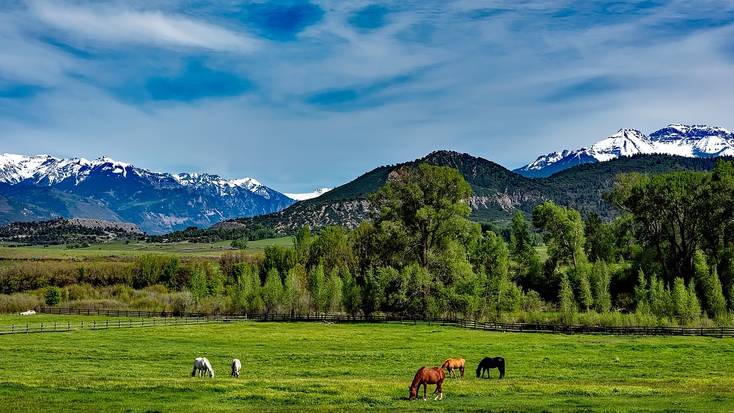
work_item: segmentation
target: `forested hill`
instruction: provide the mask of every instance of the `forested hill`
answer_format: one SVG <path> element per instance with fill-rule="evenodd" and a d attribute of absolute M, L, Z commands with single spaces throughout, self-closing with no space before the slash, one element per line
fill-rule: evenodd
<path fill-rule="evenodd" d="M 130 240 L 144 238 L 145 234 L 134 224 L 94 219 L 82 219 L 74 218 L 70 219 L 58 218 L 53 220 L 29 222 L 17 222 L 4 226 L 0 226 L 0 241 L 24 244 L 74 244 L 81 245 L 87 243 L 102 242 L 114 240 Z"/>
<path fill-rule="evenodd" d="M 616 176 L 622 173 L 631 173 L 658 174 L 677 170 L 706 171 L 711 170 L 719 159 L 732 159 L 730 158 L 692 158 L 668 155 L 637 155 L 632 157 L 623 157 L 607 162 L 580 165 L 557 173 L 547 178 L 538 179 L 538 182 L 546 187 L 549 193 L 553 193 L 553 200 L 560 204 L 573 207 L 584 214 L 594 212 L 603 217 L 608 218 L 614 217 L 618 212 L 603 199 L 603 194 L 611 190 Z"/>
<path fill-rule="evenodd" d="M 370 215 L 368 196 L 376 191 L 395 173 L 401 168 L 410 167 L 422 162 L 440 166 L 447 166 L 458 169 L 473 189 L 473 196 L 470 200 L 473 220 L 480 222 L 502 223 L 508 221 L 517 209 L 530 214 L 534 206 L 545 200 L 550 200 L 579 209 L 584 213 L 594 212 L 604 217 L 613 217 L 615 210 L 603 200 L 602 194 L 610 189 L 617 174 L 627 172 L 659 173 L 674 170 L 710 170 L 717 160 L 712 158 L 689 158 L 667 155 L 642 155 L 618 159 L 607 162 L 581 165 L 542 179 L 526 178 L 486 159 L 449 151 L 436 151 L 422 158 L 406 163 L 379 167 L 317 198 L 300 202 L 280 212 L 256 217 L 231 220 L 219 224 L 214 228 L 239 229 L 258 227 L 271 228 L 280 233 L 290 233 L 305 225 L 315 228 L 330 225 L 341 225 L 352 228 Z"/>

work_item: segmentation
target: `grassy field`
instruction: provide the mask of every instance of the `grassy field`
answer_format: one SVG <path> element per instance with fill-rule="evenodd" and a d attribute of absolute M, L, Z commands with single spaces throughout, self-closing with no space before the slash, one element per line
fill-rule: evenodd
<path fill-rule="evenodd" d="M 493 333 L 429 325 L 341 325 L 239 322 L 240 323 L 0 336 L 3 375 L 0 379 L 0 410 L 12 407 L 12 411 L 151 411 L 349 410 L 377 409 L 436 410 L 472 410 L 627 411 L 631 410 L 706 411 L 734 411 L 734 341 L 708 338 L 583 336 Z M 466 357 L 469 367 L 464 380 L 446 380 L 444 401 L 406 401 L 407 388 L 418 367 L 438 364 L 449 356 Z M 475 379 L 473 369 L 482 356 L 504 356 L 507 361 L 507 378 Z M 214 379 L 190 378 L 192 359 L 202 354 L 212 361 L 216 374 Z M 242 377 L 238 380 L 228 377 L 228 365 L 233 356 L 243 360 Z"/>
<path fill-rule="evenodd" d="M 6 245 L 0 245 L 0 260 L 19 259 L 90 259 L 116 257 L 121 258 L 132 258 L 139 255 L 148 253 L 200 257 L 217 257 L 227 251 L 238 251 L 231 248 L 231 241 L 222 241 L 214 243 L 191 243 L 187 242 L 169 243 L 156 243 L 134 242 L 127 244 L 123 242 L 100 243 L 84 248 L 69 249 L 62 245 L 58 246 L 32 246 L 10 247 Z M 261 253 L 267 245 L 278 245 L 289 246 L 293 245 L 293 237 L 282 237 L 248 242 L 248 247 L 245 251 L 252 254 Z"/>

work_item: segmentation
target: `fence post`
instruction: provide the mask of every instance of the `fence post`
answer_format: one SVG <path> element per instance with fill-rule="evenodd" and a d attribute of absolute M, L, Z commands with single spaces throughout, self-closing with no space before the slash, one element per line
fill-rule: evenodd
<path fill-rule="evenodd" d="M 43 322 L 41 322 L 40 327 L 40 331 L 43 332 Z"/>

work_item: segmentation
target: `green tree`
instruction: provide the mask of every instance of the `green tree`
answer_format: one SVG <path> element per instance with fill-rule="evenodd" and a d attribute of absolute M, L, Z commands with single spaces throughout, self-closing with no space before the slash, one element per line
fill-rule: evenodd
<path fill-rule="evenodd" d="M 242 250 L 246 249 L 248 245 L 248 238 L 246 237 L 241 237 L 231 241 L 231 247 Z"/>
<path fill-rule="evenodd" d="M 305 287 L 305 280 L 306 278 L 304 269 L 300 264 L 289 270 L 284 281 L 283 302 L 287 310 L 292 314 L 298 314 L 307 309 L 307 291 Z"/>
<path fill-rule="evenodd" d="M 715 267 L 709 268 L 705 254 L 699 250 L 694 253 L 694 271 L 696 280 L 701 289 L 705 310 L 709 317 L 713 319 L 721 319 L 726 313 L 726 302 L 723 294 L 723 290 Z"/>
<path fill-rule="evenodd" d="M 338 268 L 334 268 L 330 271 L 327 283 L 327 308 L 329 312 L 334 313 L 341 312 L 342 308 L 343 291 L 343 283 L 341 277 L 340 277 Z"/>
<path fill-rule="evenodd" d="M 671 294 L 674 311 L 675 316 L 679 319 L 682 324 L 687 324 L 690 320 L 688 303 L 689 305 L 688 291 L 686 288 L 684 281 L 681 277 L 677 277 L 674 282 Z"/>
<path fill-rule="evenodd" d="M 377 274 L 373 268 L 369 268 L 364 275 L 364 287 L 362 290 L 362 308 L 365 315 L 368 316 L 380 310 L 384 301 L 384 288 Z"/>
<path fill-rule="evenodd" d="M 53 306 L 58 304 L 61 300 L 61 293 L 58 287 L 53 286 L 47 288 L 44 297 L 46 306 Z"/>
<path fill-rule="evenodd" d="M 696 321 L 700 318 L 701 314 L 701 308 L 700 303 L 698 299 L 695 284 L 695 279 L 691 278 L 688 284 L 688 296 L 687 311 L 689 318 L 691 322 Z"/>
<path fill-rule="evenodd" d="M 602 222 L 601 218 L 596 213 L 590 212 L 587 217 L 584 224 L 586 242 L 585 247 L 586 254 L 591 261 L 613 261 L 615 258 L 615 235 L 611 226 Z"/>
<path fill-rule="evenodd" d="M 294 246 L 298 257 L 298 261 L 302 263 L 306 263 L 310 262 L 310 251 L 313 241 L 313 239 L 310 228 L 307 226 L 303 226 L 298 229 L 294 241 Z"/>
<path fill-rule="evenodd" d="M 265 282 L 262 288 L 262 299 L 264 303 L 266 314 L 269 314 L 277 310 L 281 302 L 283 295 L 283 287 L 279 273 L 275 268 L 271 268 L 267 273 Z"/>
<path fill-rule="evenodd" d="M 535 207 L 533 214 L 533 224 L 543 231 L 544 240 L 548 246 L 549 260 L 559 263 L 564 262 L 572 265 L 575 270 L 580 263 L 586 262 L 586 257 L 582 247 L 585 245 L 584 226 L 579 212 L 573 209 L 559 206 L 549 200 Z"/>
<path fill-rule="evenodd" d="M 320 313 L 326 310 L 328 305 L 328 300 L 326 280 L 323 264 L 319 264 L 311 269 L 309 272 L 309 289 L 311 300 L 311 307 L 316 313 Z"/>
<path fill-rule="evenodd" d="M 194 302 L 198 304 L 201 300 L 203 298 L 209 294 L 209 287 L 206 273 L 206 269 L 202 265 L 198 264 L 192 266 L 191 271 L 192 272 L 191 277 L 189 281 L 189 289 L 194 300 Z"/>
<path fill-rule="evenodd" d="M 530 258 L 535 252 L 533 245 L 532 239 L 528 224 L 523 213 L 519 211 L 514 214 L 511 225 L 510 238 L 510 250 L 514 259 L 526 265 Z"/>
<path fill-rule="evenodd" d="M 562 272 L 561 276 L 559 292 L 559 319 L 561 323 L 569 325 L 575 321 L 577 309 L 574 297 L 573 290 L 566 274 Z"/>
<path fill-rule="evenodd" d="M 661 318 L 672 317 L 674 312 L 673 309 L 672 300 L 670 290 L 666 288 L 663 281 L 653 274 L 650 279 L 650 305 L 652 313 Z"/>
<path fill-rule="evenodd" d="M 593 264 L 590 278 L 592 286 L 594 301 L 594 308 L 596 311 L 601 313 L 610 311 L 611 305 L 610 285 L 611 279 L 609 268 L 604 261 L 598 261 Z"/>
<path fill-rule="evenodd" d="M 664 279 L 670 283 L 677 276 L 689 277 L 693 273 L 692 269 L 694 253 L 703 246 L 707 232 L 718 233 L 719 224 L 712 215 L 716 209 L 711 204 L 712 197 L 711 174 L 697 172 L 679 171 L 651 176 L 639 174 L 622 174 L 618 177 L 612 192 L 606 198 L 622 211 L 632 214 L 636 229 L 636 237 L 650 250 L 654 252 L 657 262 L 662 263 L 664 270 Z"/>
<path fill-rule="evenodd" d="M 471 188 L 458 171 L 448 167 L 433 166 L 423 163 L 416 168 L 403 168 L 394 172 L 389 181 L 370 199 L 378 212 L 376 223 L 380 230 L 389 230 L 404 234 L 409 240 L 397 254 L 405 252 L 413 254 L 422 266 L 427 267 L 431 250 L 444 244 L 446 239 L 457 239 L 473 225 L 468 220 L 470 209 L 466 202 L 472 193 Z"/>
<path fill-rule="evenodd" d="M 491 276 L 497 275 L 504 279 L 508 277 L 509 271 L 509 251 L 505 242 L 500 236 L 491 231 L 487 231 L 477 244 L 471 258 L 472 263 L 476 272 L 483 272 Z"/>
<path fill-rule="evenodd" d="M 354 263 L 354 258 L 351 244 L 347 232 L 343 227 L 337 226 L 328 226 L 323 228 L 314 242 L 311 247 L 311 259 L 319 262 L 323 264 L 325 271 L 330 272 L 336 268 L 346 267 L 351 268 Z"/>
<path fill-rule="evenodd" d="M 584 311 L 590 311 L 594 304 L 594 300 L 591 282 L 589 278 L 589 267 L 587 266 L 580 267 L 576 275 L 578 279 L 578 300 Z"/>
<path fill-rule="evenodd" d="M 646 314 L 650 312 L 650 292 L 647 286 L 647 279 L 643 271 L 639 269 L 638 274 L 638 280 L 636 285 L 634 289 L 634 294 L 636 307 L 636 311 L 642 314 Z"/>
<path fill-rule="evenodd" d="M 287 274 L 298 262 L 298 256 L 295 249 L 279 245 L 269 245 L 271 246 L 266 246 L 264 251 L 265 255 L 263 264 L 263 268 L 268 269 L 274 268 L 281 274 Z"/>
<path fill-rule="evenodd" d="M 362 304 L 362 292 L 359 285 L 351 274 L 348 268 L 344 268 L 342 273 L 343 285 L 343 294 L 342 292 L 343 307 L 347 313 L 354 316 L 359 312 Z"/>

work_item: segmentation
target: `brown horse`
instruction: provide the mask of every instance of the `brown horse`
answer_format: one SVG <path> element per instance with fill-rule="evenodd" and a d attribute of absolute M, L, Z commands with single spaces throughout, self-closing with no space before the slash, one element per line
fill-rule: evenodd
<path fill-rule="evenodd" d="M 437 394 L 434 400 L 443 400 L 442 386 L 445 376 L 444 372 L 442 368 L 434 367 L 431 368 L 421 367 L 417 372 L 409 388 L 409 400 L 413 400 L 417 398 L 417 395 L 421 385 L 424 385 L 424 401 L 426 400 L 427 384 L 436 384 L 436 388 L 433 394 Z"/>
<path fill-rule="evenodd" d="M 458 359 L 450 358 L 443 362 L 442 367 L 448 371 L 450 377 L 456 377 L 455 369 L 459 369 L 462 378 L 464 377 L 465 359 L 461 358 Z"/>

